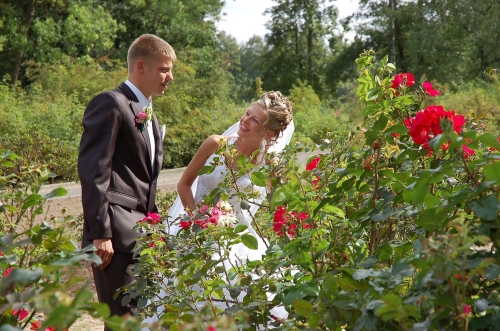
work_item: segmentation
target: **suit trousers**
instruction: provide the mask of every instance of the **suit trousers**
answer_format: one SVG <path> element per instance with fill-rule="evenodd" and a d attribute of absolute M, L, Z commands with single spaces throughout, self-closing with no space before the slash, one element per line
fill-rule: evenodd
<path fill-rule="evenodd" d="M 122 306 L 121 302 L 124 295 L 122 292 L 114 301 L 113 297 L 117 290 L 122 286 L 133 281 L 133 277 L 127 273 L 127 266 L 133 263 L 133 253 L 126 253 L 114 252 L 111 263 L 103 271 L 98 267 L 92 267 L 95 284 L 99 302 L 108 304 L 112 315 L 117 315 L 121 316 L 126 314 L 137 315 L 137 303 L 135 299 L 132 299 L 128 305 Z M 106 327 L 105 326 L 104 331 L 111 330 Z"/>

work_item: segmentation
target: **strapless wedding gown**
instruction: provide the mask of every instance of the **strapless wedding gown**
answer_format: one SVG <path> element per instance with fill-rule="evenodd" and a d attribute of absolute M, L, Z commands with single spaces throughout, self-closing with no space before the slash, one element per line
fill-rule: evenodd
<path fill-rule="evenodd" d="M 250 208 L 247 210 L 241 208 L 241 202 L 235 194 L 235 188 L 231 188 L 229 201 L 239 222 L 235 226 L 242 224 L 248 227 L 247 231 L 257 239 L 258 243 L 258 248 L 254 250 L 247 247 L 241 243 L 232 246 L 229 255 L 229 259 L 231 263 L 225 261 L 224 265 L 228 270 L 232 264 L 235 265 L 248 261 L 261 260 L 266 251 L 267 247 L 262 239 L 256 232 L 252 224 L 252 217 L 256 212 L 266 193 L 266 189 L 262 187 L 258 187 L 252 184 L 249 173 L 237 179 L 236 184 L 239 191 L 246 191 L 251 190 L 260 194 L 250 202 Z M 224 163 L 215 167 L 212 173 L 199 176 L 194 183 L 192 188 L 195 204 L 199 202 L 222 182 L 229 171 Z M 175 220 L 184 210 L 179 207 L 180 200 L 178 196 L 177 200 L 172 207 L 168 219 Z M 289 315 L 283 307 L 276 307 L 270 310 L 271 314 L 279 318 L 285 318 Z M 167 225 L 167 229 L 170 234 L 176 235 L 181 229 L 178 223 Z M 145 323 L 151 323 L 156 322 L 164 309 L 159 306 L 158 311 L 154 316 L 143 321 Z M 215 305 L 219 308 L 223 309 L 230 308 L 223 302 L 217 302 Z M 214 154 L 206 161 L 205 165 L 210 165 L 216 155 Z M 247 293 L 242 292 L 238 298 L 240 302 Z M 160 293 L 159 296 L 164 297 L 166 293 Z M 272 301 L 272 295 L 268 295 L 268 299 Z M 214 256 L 213 259 L 218 259 L 218 256 Z"/>

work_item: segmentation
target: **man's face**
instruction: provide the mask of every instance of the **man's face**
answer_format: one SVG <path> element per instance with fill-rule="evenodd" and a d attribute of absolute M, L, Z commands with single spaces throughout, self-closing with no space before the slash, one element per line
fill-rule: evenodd
<path fill-rule="evenodd" d="M 163 95 L 168 86 L 168 83 L 173 80 L 173 75 L 172 71 L 173 65 L 172 61 L 166 57 L 162 56 L 157 58 L 149 60 L 144 66 L 143 76 L 144 88 L 143 92 L 147 98 L 153 96 L 158 96 Z"/>

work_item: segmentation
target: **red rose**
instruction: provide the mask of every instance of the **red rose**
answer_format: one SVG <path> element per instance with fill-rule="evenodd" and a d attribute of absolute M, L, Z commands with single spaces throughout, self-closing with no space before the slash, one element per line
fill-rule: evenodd
<path fill-rule="evenodd" d="M 274 214 L 273 219 L 273 230 L 279 235 L 283 234 L 282 233 L 282 228 L 287 222 L 287 220 L 285 220 L 286 211 L 286 207 L 285 206 L 282 206 L 278 207 Z"/>
<path fill-rule="evenodd" d="M 422 86 L 426 93 L 430 95 L 432 97 L 439 95 L 440 95 L 440 92 L 434 89 L 431 83 L 429 82 L 424 82 L 422 85 Z"/>
<path fill-rule="evenodd" d="M 4 272 L 4 277 L 7 277 L 14 268 L 12 267 L 7 268 Z"/>
<path fill-rule="evenodd" d="M 34 321 L 36 322 L 32 322 L 31 325 L 30 330 L 38 330 L 40 327 L 40 322 L 38 321 Z"/>
<path fill-rule="evenodd" d="M 18 320 L 21 321 L 25 319 L 29 314 L 29 313 L 26 309 L 22 308 L 20 311 L 16 310 L 13 310 L 12 314 L 15 316 L 18 316 Z"/>
<path fill-rule="evenodd" d="M 291 224 L 287 231 L 287 233 L 291 236 L 296 236 L 296 231 L 297 225 L 295 224 Z"/>
<path fill-rule="evenodd" d="M 471 313 L 472 311 L 471 307 L 469 305 L 465 304 L 464 306 L 463 313 L 467 315 Z"/>
<path fill-rule="evenodd" d="M 192 223 L 192 221 L 180 221 L 180 225 L 182 228 L 183 229 L 189 229 L 191 227 Z"/>
<path fill-rule="evenodd" d="M 462 147 L 464 151 L 464 155 L 465 159 L 466 159 L 470 158 L 468 157 L 474 155 L 474 150 L 470 149 L 466 144 L 463 144 Z"/>
<path fill-rule="evenodd" d="M 306 170 L 312 170 L 316 169 L 317 166 L 320 160 L 320 158 L 319 156 L 311 160 L 311 162 L 306 165 Z"/>
<path fill-rule="evenodd" d="M 391 87 L 395 89 L 402 85 L 403 81 L 405 81 L 405 87 L 409 87 L 414 85 L 415 84 L 414 77 L 411 73 L 399 73 L 401 74 L 396 74 L 391 81 L 392 83 Z"/>

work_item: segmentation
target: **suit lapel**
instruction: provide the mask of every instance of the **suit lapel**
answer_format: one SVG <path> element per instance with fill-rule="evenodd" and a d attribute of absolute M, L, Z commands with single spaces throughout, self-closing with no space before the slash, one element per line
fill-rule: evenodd
<path fill-rule="evenodd" d="M 147 130 L 148 130 L 152 129 L 149 127 L 140 132 L 140 133 L 145 144 L 147 148 L 147 156 L 146 154 L 147 159 L 148 169 L 151 176 L 153 174 L 153 170 L 151 164 L 151 155 L 152 155 L 150 139 L 149 138 L 149 134 Z M 139 112 L 143 111 L 143 110 L 141 106 L 138 102 L 135 102 L 131 101 L 130 106 L 136 117 Z"/>
<path fill-rule="evenodd" d="M 155 151 L 154 172 L 155 176 L 159 169 L 159 164 L 160 166 L 159 159 L 159 155 L 160 145 L 162 142 L 161 143 L 160 132 L 157 117 L 155 116 L 153 111 L 153 118 L 152 122 L 153 134 L 155 142 Z"/>
<path fill-rule="evenodd" d="M 156 171 L 151 164 L 151 157 L 152 153 L 148 130 L 153 129 L 153 134 L 155 141 L 156 148 L 155 153 L 155 166 L 158 161 L 158 144 L 161 143 L 157 137 L 159 137 L 159 132 L 158 123 L 156 118 L 153 114 L 152 128 L 150 127 L 140 132 L 143 140 L 147 148 L 147 161 L 149 174 L 153 179 L 153 175 Z M 125 94 L 130 101 L 130 108 L 134 115 L 136 118 L 139 112 L 144 111 L 133 91 L 123 82 L 118 88 Z"/>

